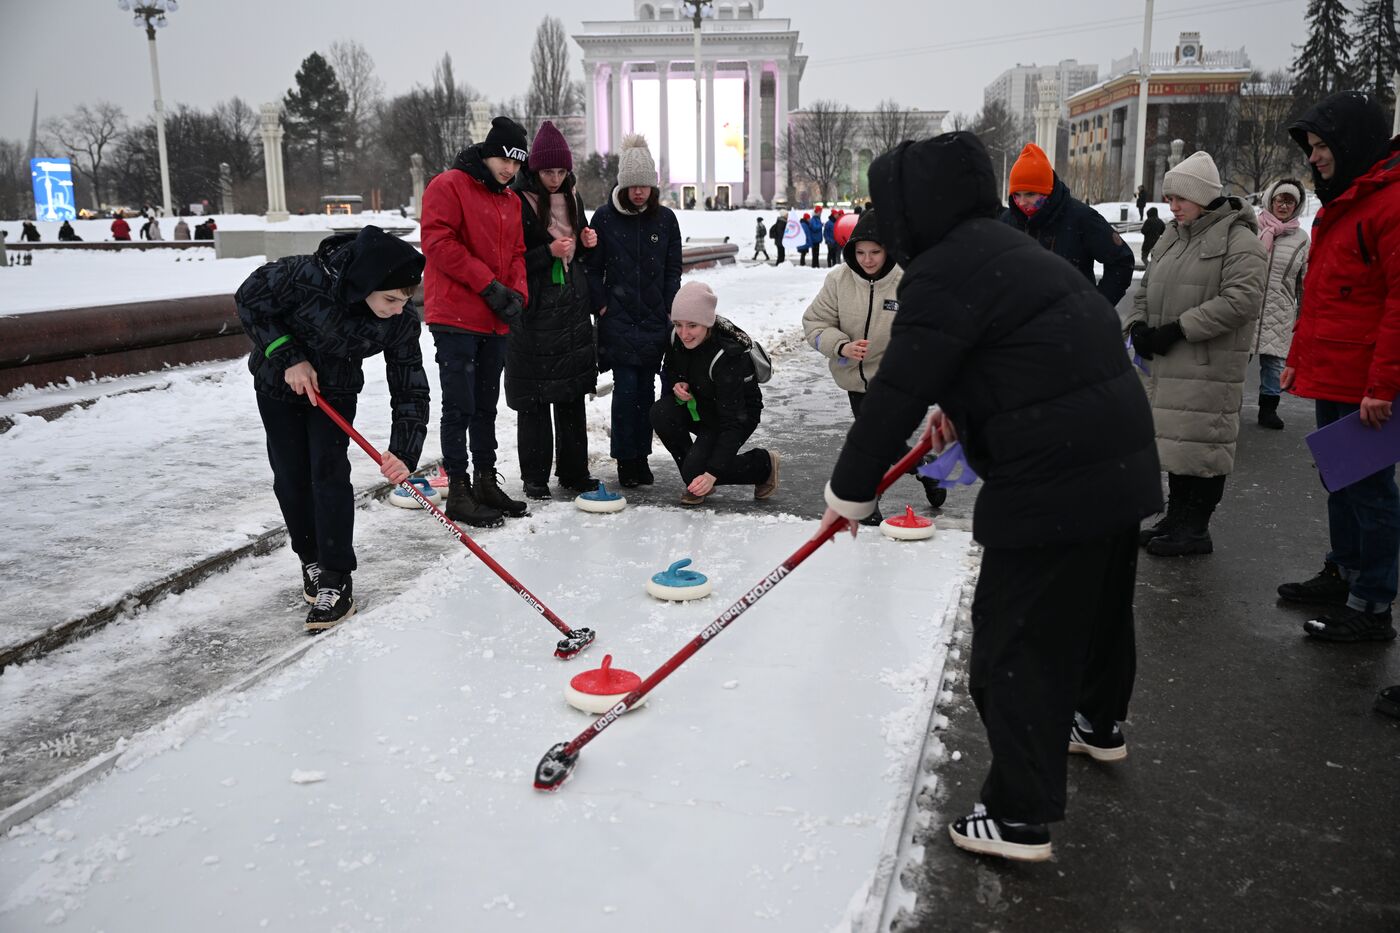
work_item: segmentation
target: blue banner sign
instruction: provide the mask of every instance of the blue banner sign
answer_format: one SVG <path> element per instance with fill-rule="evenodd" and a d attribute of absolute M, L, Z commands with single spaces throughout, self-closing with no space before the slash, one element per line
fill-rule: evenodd
<path fill-rule="evenodd" d="M 76 213 L 71 162 L 65 158 L 38 158 L 30 160 L 31 175 L 35 202 L 35 216 L 38 221 L 59 221 L 76 219 Z"/>

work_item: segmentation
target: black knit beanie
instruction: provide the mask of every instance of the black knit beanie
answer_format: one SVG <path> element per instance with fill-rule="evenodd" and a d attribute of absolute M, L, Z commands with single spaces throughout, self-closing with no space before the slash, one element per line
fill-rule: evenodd
<path fill-rule="evenodd" d="M 508 116 L 497 116 L 492 121 L 492 127 L 481 147 L 482 158 L 493 157 L 509 158 L 523 163 L 527 160 L 529 143 L 525 129 Z"/>

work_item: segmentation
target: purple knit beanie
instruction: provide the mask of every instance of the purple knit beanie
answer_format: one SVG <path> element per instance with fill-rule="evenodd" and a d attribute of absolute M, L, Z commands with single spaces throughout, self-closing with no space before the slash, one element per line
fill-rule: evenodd
<path fill-rule="evenodd" d="M 531 171 L 536 173 L 548 169 L 562 169 L 573 171 L 573 159 L 568 143 L 562 134 L 551 121 L 546 120 L 541 123 L 530 150 L 528 164 Z"/>

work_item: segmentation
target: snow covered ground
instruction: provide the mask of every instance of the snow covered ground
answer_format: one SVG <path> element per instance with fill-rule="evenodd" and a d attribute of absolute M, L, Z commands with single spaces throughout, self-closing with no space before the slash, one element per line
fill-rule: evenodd
<path fill-rule="evenodd" d="M 565 680 L 613 651 L 618 664 L 647 674 L 804 541 L 816 526 L 784 510 L 819 498 L 819 488 L 786 487 L 760 511 L 725 512 L 745 491 L 723 491 L 701 512 L 642 506 L 612 517 L 588 517 L 559 501 L 478 540 L 569 624 L 597 628 L 600 641 L 574 663 L 550 658 L 556 634 L 460 547 L 450 547 L 397 597 L 370 598 L 361 614 L 267 682 L 205 700 L 127 746 L 114 773 L 0 840 L 0 928 L 207 929 L 620 929 L 652 928 L 660 915 L 673 930 L 833 929 L 868 920 L 866 894 L 903 811 L 943 665 L 950 609 L 973 564 L 967 533 L 944 530 L 935 541 L 901 546 L 868 532 L 829 544 L 657 690 L 649 707 L 631 714 L 585 749 L 574 781 L 550 797 L 529 787 L 539 755 L 589 722 L 561 702 Z M 7 642 L 114 599 L 159 575 L 254 537 L 278 522 L 246 369 L 237 361 L 164 373 L 161 389 L 110 397 L 50 422 L 21 415 L 0 441 L 0 484 L 14 490 L 45 476 L 44 507 L 11 511 L 0 550 L 9 604 L 25 611 L 0 623 Z M 783 357 L 796 353 L 799 316 L 825 276 L 810 269 L 739 266 L 694 273 L 714 286 L 724 312 Z M 289 584 L 285 554 L 245 562 L 109 629 L 133 653 L 145 642 L 173 651 L 201 618 Z M 29 698 L 75 678 L 102 677 L 106 632 L 63 654 L 8 670 L 0 679 L 3 720 L 22 718 Z M 646 576 L 687 555 L 716 582 L 716 595 L 697 605 L 665 606 L 641 594 Z M 375 442 L 387 432 L 383 367 L 370 360 L 357 425 Z M 844 399 L 803 395 L 766 416 L 809 424 L 845 421 Z M 594 472 L 607 477 L 607 397 L 589 407 Z M 515 486 L 514 417 L 503 407 L 498 425 L 501 469 Z M 419 517 L 374 506 L 379 517 L 363 526 L 381 536 Z M 366 457 L 351 457 L 358 490 L 379 480 Z M 669 466 L 660 452 L 652 459 L 664 492 Z M 32 403 L 47 393 L 31 390 L 8 401 Z M 435 422 L 424 458 L 438 455 Z"/>

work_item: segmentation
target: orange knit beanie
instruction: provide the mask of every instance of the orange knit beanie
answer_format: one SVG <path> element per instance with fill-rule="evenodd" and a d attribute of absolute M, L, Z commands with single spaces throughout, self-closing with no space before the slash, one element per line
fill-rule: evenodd
<path fill-rule="evenodd" d="M 1029 191 L 1044 195 L 1052 194 L 1054 183 L 1054 171 L 1043 150 L 1033 143 L 1029 143 L 1024 148 L 1010 171 L 1008 193 Z"/>

